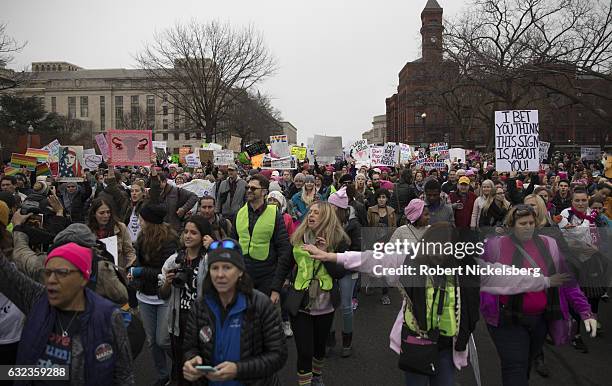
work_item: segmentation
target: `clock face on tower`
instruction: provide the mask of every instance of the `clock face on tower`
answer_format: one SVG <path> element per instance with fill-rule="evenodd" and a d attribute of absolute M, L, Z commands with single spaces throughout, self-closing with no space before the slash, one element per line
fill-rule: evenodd
<path fill-rule="evenodd" d="M 432 43 L 436 43 L 437 40 L 436 37 L 431 37 L 430 40 Z"/>

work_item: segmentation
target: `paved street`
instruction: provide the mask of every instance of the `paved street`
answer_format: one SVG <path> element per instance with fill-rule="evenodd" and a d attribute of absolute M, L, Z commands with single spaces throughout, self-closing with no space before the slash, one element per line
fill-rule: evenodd
<path fill-rule="evenodd" d="M 382 385 L 403 385 L 403 377 L 397 366 L 397 357 L 388 347 L 388 335 L 400 304 L 400 298 L 396 291 L 392 291 L 392 306 L 384 306 L 379 303 L 379 295 L 361 296 L 360 307 L 356 313 L 355 322 L 354 355 L 347 359 L 340 358 L 338 354 L 332 354 L 326 364 L 325 382 L 326 386 L 349 385 L 377 386 Z M 554 348 L 548 345 L 544 349 L 547 362 L 553 375 L 547 379 L 542 378 L 534 372 L 531 385 L 536 386 L 590 386 L 611 384 L 610 377 L 610 354 L 612 350 L 612 338 L 606 334 L 594 340 L 587 340 L 591 353 L 585 354 L 579 353 L 571 347 Z M 480 321 L 476 334 L 476 340 L 479 354 L 482 386 L 501 386 L 498 357 L 484 324 Z M 138 385 L 151 385 L 154 380 L 153 362 L 146 348 L 135 363 Z M 290 356 L 280 375 L 282 385 L 297 385 L 295 373 L 295 347 L 292 339 L 289 340 Z M 476 385 L 472 369 L 468 368 L 460 372 L 456 383 L 461 386 Z M 612 304 L 603 304 L 601 318 L 605 327 L 612 328 Z"/>

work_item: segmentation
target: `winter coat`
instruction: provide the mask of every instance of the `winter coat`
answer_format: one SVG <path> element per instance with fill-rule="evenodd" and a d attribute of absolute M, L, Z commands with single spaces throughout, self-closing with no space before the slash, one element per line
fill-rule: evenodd
<path fill-rule="evenodd" d="M 288 354 L 285 337 L 281 327 L 282 323 L 280 313 L 267 296 L 254 289 L 252 294 L 247 297 L 247 308 L 244 314 L 241 325 L 240 348 L 240 360 L 236 362 L 237 368 L 237 375 L 236 380 L 245 385 L 277 386 L 281 384 L 276 374 L 285 364 Z M 205 297 L 196 299 L 189 314 L 187 321 L 183 346 L 185 354 L 183 360 L 188 360 L 199 355 L 203 360 L 203 364 L 208 365 L 212 363 L 216 334 L 215 315 L 206 302 Z M 207 385 L 206 379 L 202 378 L 194 385 Z"/>
<path fill-rule="evenodd" d="M 216 193 L 218 197 L 216 201 L 216 213 L 221 213 L 226 218 L 233 218 L 244 204 L 245 200 L 247 185 L 246 181 L 237 177 L 235 191 L 232 198 L 230 190 L 230 182 L 228 178 L 220 182 Z"/>
<path fill-rule="evenodd" d="M 412 199 L 417 198 L 417 196 L 411 184 L 401 182 L 395 184 L 394 190 L 390 197 L 390 201 L 389 205 L 395 209 L 396 213 L 399 214 L 398 218 L 400 221 L 404 217 L 403 212 L 405 207 L 409 204 Z"/>
<path fill-rule="evenodd" d="M 455 209 L 454 212 L 455 226 L 458 228 L 469 228 L 471 222 L 474 203 L 477 197 L 473 192 L 468 191 L 466 195 L 462 195 L 457 192 L 452 192 L 449 196 L 449 200 L 451 204 L 460 202 L 464 205 L 462 209 Z"/>
<path fill-rule="evenodd" d="M 82 223 L 86 222 L 88 209 L 87 201 L 92 197 L 92 188 L 89 182 L 87 181 L 78 185 L 77 191 L 72 199 L 70 206 L 66 208 L 66 204 L 64 197 L 68 194 L 66 191 L 65 185 L 60 185 L 59 192 L 59 198 L 63 205 L 72 222 L 77 222 Z"/>
<path fill-rule="evenodd" d="M 183 218 L 179 217 L 176 212 L 180 209 L 186 214 L 193 209 L 199 199 L 196 194 L 186 190 L 167 183 L 164 189 L 162 191 L 158 175 L 151 178 L 150 202 L 161 204 L 167 211 L 164 221 L 171 225 L 177 232 L 181 232 Z"/>

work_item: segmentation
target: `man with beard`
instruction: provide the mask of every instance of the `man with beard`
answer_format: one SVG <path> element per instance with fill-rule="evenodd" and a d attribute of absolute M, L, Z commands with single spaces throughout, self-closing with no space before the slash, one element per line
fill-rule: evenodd
<path fill-rule="evenodd" d="M 269 185 L 269 180 L 260 174 L 253 175 L 247 185 L 247 203 L 238 211 L 233 226 L 232 238 L 240 242 L 248 274 L 253 279 L 255 288 L 267 295 L 271 295 L 272 301 L 276 303 L 279 299 L 279 294 L 275 292 L 271 294 L 271 286 L 277 267 L 279 259 L 288 258 L 292 250 L 282 215 L 275 205 L 266 205 L 265 199 L 268 193 Z"/>

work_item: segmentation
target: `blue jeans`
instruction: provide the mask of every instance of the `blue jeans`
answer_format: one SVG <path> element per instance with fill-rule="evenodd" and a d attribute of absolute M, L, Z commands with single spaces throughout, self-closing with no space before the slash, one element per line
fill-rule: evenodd
<path fill-rule="evenodd" d="M 405 373 L 406 385 L 409 386 L 455 386 L 455 373 L 452 353 L 452 349 L 444 349 L 439 352 L 438 363 L 438 372 L 436 375 L 430 376 L 419 373 L 407 371 Z"/>
<path fill-rule="evenodd" d="M 353 313 L 352 302 L 353 292 L 357 279 L 352 279 L 352 273 L 349 273 L 340 279 L 339 282 L 340 287 L 339 287 L 341 299 L 341 304 L 343 320 L 343 333 L 349 334 L 353 332 Z"/>
<path fill-rule="evenodd" d="M 140 313 L 147 337 L 148 346 L 151 350 L 155 365 L 158 372 L 159 379 L 168 378 L 170 373 L 170 362 L 168 356 L 170 349 L 170 338 L 168 328 L 168 307 L 167 303 L 162 305 L 152 305 L 138 301 Z"/>

